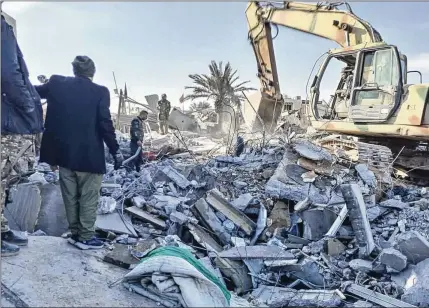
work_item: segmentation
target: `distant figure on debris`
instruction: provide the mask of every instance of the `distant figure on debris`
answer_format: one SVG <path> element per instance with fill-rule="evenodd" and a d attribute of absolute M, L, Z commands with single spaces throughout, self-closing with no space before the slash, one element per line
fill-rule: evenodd
<path fill-rule="evenodd" d="M 144 134 L 144 127 L 145 123 L 144 122 L 148 117 L 148 111 L 142 110 L 137 117 L 133 119 L 131 123 L 130 134 L 131 139 L 130 144 L 131 155 L 134 156 L 140 146 L 140 152 L 134 160 L 134 164 L 137 172 L 140 172 L 140 167 L 143 162 L 142 155 L 142 150 Z"/>
<path fill-rule="evenodd" d="M 167 96 L 166 94 L 162 94 L 161 99 L 158 103 L 159 117 L 160 134 L 164 135 L 168 133 L 168 123 L 171 107 L 171 103 L 167 100 Z"/>
<path fill-rule="evenodd" d="M 40 161 L 47 163 L 54 169 L 59 168 L 59 180 L 71 236 L 69 242 L 82 249 L 95 249 L 103 247 L 104 243 L 95 237 L 95 231 L 96 213 L 98 205 L 103 175 L 106 171 L 104 148 L 104 142 L 114 158 L 115 164 L 114 168 L 118 169 L 122 164 L 123 158 L 120 152 L 110 113 L 110 94 L 106 87 L 95 84 L 92 80 L 95 73 L 95 64 L 88 56 L 77 56 L 72 63 L 75 77 L 68 77 L 53 75 L 46 84 L 36 86 L 37 91 L 41 97 L 47 99 L 47 107 L 44 133 L 42 139 L 40 153 Z"/>

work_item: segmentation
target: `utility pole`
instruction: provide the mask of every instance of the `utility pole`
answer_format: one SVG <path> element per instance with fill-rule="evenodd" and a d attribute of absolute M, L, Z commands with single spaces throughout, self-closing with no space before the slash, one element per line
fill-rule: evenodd
<path fill-rule="evenodd" d="M 116 83 L 115 73 L 113 72 L 112 71 L 116 89 L 115 88 L 116 94 L 119 94 L 118 110 L 117 114 L 116 125 L 116 129 L 119 130 L 120 130 L 120 126 L 119 122 L 121 110 L 122 96 L 122 91 L 121 89 L 121 94 L 118 90 L 117 81 Z"/>

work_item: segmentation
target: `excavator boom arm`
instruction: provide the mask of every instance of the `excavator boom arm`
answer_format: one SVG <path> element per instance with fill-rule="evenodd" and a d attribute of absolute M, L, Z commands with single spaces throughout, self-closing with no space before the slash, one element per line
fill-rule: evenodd
<path fill-rule="evenodd" d="M 250 2 L 246 10 L 249 32 L 249 39 L 254 50 L 257 61 L 258 69 L 258 78 L 260 79 L 262 96 L 274 100 L 278 101 L 282 99 L 280 90 L 277 70 L 273 46 L 273 40 L 271 32 L 271 25 L 282 26 L 286 27 L 334 41 L 344 48 L 364 43 L 383 42 L 380 34 L 367 22 L 354 15 L 350 8 L 348 10 L 342 10 L 336 9 L 340 4 L 328 4 L 324 5 L 311 3 L 285 2 L 282 7 L 276 7 L 271 4 L 263 6 L 258 2 Z"/>

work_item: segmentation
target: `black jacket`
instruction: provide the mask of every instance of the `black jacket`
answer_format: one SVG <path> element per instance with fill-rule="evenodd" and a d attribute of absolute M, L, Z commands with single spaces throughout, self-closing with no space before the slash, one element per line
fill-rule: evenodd
<path fill-rule="evenodd" d="M 43 112 L 40 97 L 29 80 L 29 73 L 21 51 L 17 43 L 12 27 L 8 24 L 3 16 L 1 16 L 1 113 L 1 135 L 14 134 L 34 134 L 43 132 Z"/>
<path fill-rule="evenodd" d="M 131 142 L 136 143 L 138 142 L 136 141 L 143 141 L 144 134 L 143 125 L 143 121 L 138 117 L 137 117 L 132 120 L 131 125 L 130 132 Z"/>
<path fill-rule="evenodd" d="M 109 109 L 110 103 L 110 95 L 107 88 L 93 83 L 90 79 L 82 77 L 68 77 L 53 75 L 46 84 L 35 87 L 41 97 L 47 99 L 47 109 L 45 123 L 45 130 L 42 140 L 40 154 L 40 161 L 51 165 L 63 167 L 75 171 L 101 174 L 106 172 L 103 140 L 108 147 L 111 154 L 115 154 L 119 149 Z"/>

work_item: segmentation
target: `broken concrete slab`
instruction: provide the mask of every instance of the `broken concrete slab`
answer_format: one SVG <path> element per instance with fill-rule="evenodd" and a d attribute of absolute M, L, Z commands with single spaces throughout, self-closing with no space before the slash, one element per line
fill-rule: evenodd
<path fill-rule="evenodd" d="M 125 269 L 130 269 L 136 264 L 140 263 L 140 260 L 133 257 L 129 250 L 127 245 L 120 244 L 118 243 L 114 243 L 114 245 L 113 250 L 106 254 L 104 257 L 103 261 L 121 267 Z"/>
<path fill-rule="evenodd" d="M 249 218 L 244 214 L 235 208 L 231 203 L 226 200 L 223 196 L 217 189 L 213 189 L 207 193 L 206 199 L 209 204 L 218 211 L 222 213 L 236 225 L 240 228 L 249 236 L 250 236 L 256 227 L 256 224 Z"/>
<path fill-rule="evenodd" d="M 230 203 L 232 204 L 232 205 L 241 211 L 243 211 L 247 208 L 250 203 L 254 198 L 250 193 L 246 193 L 241 195 Z"/>
<path fill-rule="evenodd" d="M 344 221 L 348 214 L 348 210 L 346 205 L 344 204 L 334 223 L 333 223 L 328 231 L 324 236 L 331 237 L 335 236 L 341 227 Z"/>
<path fill-rule="evenodd" d="M 266 227 L 267 223 L 267 211 L 264 205 L 262 204 L 260 204 L 260 209 L 257 221 L 255 232 L 250 242 L 250 245 L 254 245 L 255 244 Z"/>
<path fill-rule="evenodd" d="M 358 285 L 353 283 L 346 287 L 346 291 L 362 298 L 370 301 L 383 307 L 398 307 L 417 308 L 417 307 L 408 303 L 396 299 L 391 297 Z"/>
<path fill-rule="evenodd" d="M 167 176 L 178 186 L 183 189 L 184 189 L 191 185 L 191 183 L 180 173 L 172 167 L 171 166 L 167 166 L 162 169 L 162 172 Z"/>
<path fill-rule="evenodd" d="M 146 201 L 144 197 L 142 196 L 136 196 L 131 199 L 133 205 L 138 207 L 139 208 L 143 208 L 146 203 Z"/>
<path fill-rule="evenodd" d="M 375 247 L 375 245 L 370 225 L 368 220 L 366 211 L 366 207 L 360 188 L 357 184 L 341 184 L 341 190 L 347 207 L 349 212 L 349 217 L 358 243 L 359 249 L 359 253 L 360 257 L 367 257 L 372 252 Z"/>
<path fill-rule="evenodd" d="M 380 262 L 385 265 L 399 272 L 406 268 L 407 264 L 407 257 L 404 255 L 399 251 L 393 248 L 386 248 L 388 249 L 383 249 L 379 257 Z"/>
<path fill-rule="evenodd" d="M 248 292 L 253 289 L 252 279 L 248 274 L 248 269 L 242 261 L 235 261 L 222 258 L 218 257 L 215 257 L 214 261 L 217 268 L 219 268 L 221 272 L 224 276 L 232 281 L 235 286 L 235 291 L 238 295 Z"/>
<path fill-rule="evenodd" d="M 329 187 L 325 187 L 325 191 L 322 191 L 315 186 L 314 184 L 310 183 L 304 183 L 305 185 L 290 184 L 286 184 L 278 180 L 274 179 L 274 175 L 266 184 L 265 189 L 267 196 L 278 199 L 294 201 L 298 202 L 308 197 L 311 202 L 314 203 L 326 204 L 331 203 L 340 203 L 344 202 L 343 197 L 339 194 L 335 192 Z"/>
<path fill-rule="evenodd" d="M 272 286 L 260 286 L 252 292 L 252 296 L 257 299 L 259 303 L 267 305 L 269 307 L 333 307 L 337 307 L 341 305 L 342 301 L 338 294 L 333 290 L 297 290 L 289 288 L 284 288 Z"/>
<path fill-rule="evenodd" d="M 308 159 L 315 161 L 321 161 L 325 160 L 329 162 L 333 161 L 332 155 L 325 149 L 323 147 L 316 145 L 312 143 L 307 140 L 301 140 L 294 145 L 294 150 L 301 156 Z"/>
<path fill-rule="evenodd" d="M 173 211 L 170 215 L 169 217 L 172 222 L 175 222 L 181 224 L 181 225 L 187 223 L 189 220 L 191 218 L 182 213 L 177 211 Z"/>
<path fill-rule="evenodd" d="M 360 259 L 354 259 L 349 262 L 350 269 L 351 267 L 353 270 L 360 271 L 366 273 L 367 273 L 373 270 L 373 264 L 371 261 Z"/>
<path fill-rule="evenodd" d="M 39 187 L 41 195 L 41 206 L 36 225 L 35 230 L 39 229 L 44 231 L 47 235 L 54 236 L 60 236 L 68 230 L 68 222 L 66 216 L 65 208 L 62 197 L 61 191 L 59 185 L 53 184 L 46 184 Z"/>
<path fill-rule="evenodd" d="M 272 233 L 273 233 L 276 228 L 289 228 L 291 224 L 291 220 L 289 210 L 289 205 L 282 201 L 277 201 L 274 205 L 274 206 L 270 213 L 269 218 L 272 222 L 270 226 L 269 226 L 267 230 Z"/>
<path fill-rule="evenodd" d="M 142 240 L 138 241 L 136 245 L 132 247 L 130 251 L 131 255 L 135 257 L 136 259 L 140 259 L 146 256 L 148 253 L 157 248 L 161 246 L 160 245 L 156 240 L 152 239 L 148 239 L 146 240 Z"/>
<path fill-rule="evenodd" d="M 215 253 L 222 251 L 223 249 L 212 236 L 201 227 L 198 225 L 189 225 L 189 231 L 192 235 L 194 238 L 199 244 L 210 252 L 217 252 Z"/>
<path fill-rule="evenodd" d="M 147 213 L 139 208 L 135 206 L 125 208 L 126 211 L 143 221 L 148 222 L 159 228 L 164 229 L 166 228 L 166 225 L 164 221 L 152 215 Z"/>
<path fill-rule="evenodd" d="M 209 257 L 205 257 L 198 260 L 200 261 L 200 262 L 225 285 L 226 285 L 225 281 L 219 269 L 214 267 Z"/>
<path fill-rule="evenodd" d="M 316 173 L 321 175 L 332 176 L 333 176 L 334 170 L 334 169 L 331 165 L 331 164 L 325 161 L 319 162 L 315 162 L 311 160 L 304 158 L 299 158 L 297 162 L 298 165 L 308 170 L 312 170 Z"/>
<path fill-rule="evenodd" d="M 123 215 L 124 220 L 122 219 L 120 214 L 116 212 L 109 214 L 96 215 L 97 217 L 95 225 L 96 229 L 113 232 L 119 234 L 127 234 L 136 237 L 138 236 L 129 218 L 125 215 Z"/>
<path fill-rule="evenodd" d="M 212 208 L 210 208 L 209 204 L 202 198 L 195 203 L 195 208 L 204 221 L 212 230 L 224 245 L 230 243 L 231 236 L 226 230 L 222 223 L 216 215 Z"/>
<path fill-rule="evenodd" d="M 122 278 L 128 271 L 101 261 L 100 257 L 95 257 L 95 252 L 82 251 L 71 245 L 61 238 L 48 236 L 41 237 L 29 237 L 28 247 L 21 248 L 20 254 L 2 262 L 2 284 L 17 295 L 29 307 L 142 307 L 155 307 L 156 303 L 141 297 L 140 295 L 131 293 L 124 288 L 120 287 L 111 288 L 110 285 Z"/>
<path fill-rule="evenodd" d="M 340 255 L 346 250 L 346 246 L 340 241 L 338 239 L 332 238 L 330 239 L 328 239 L 326 243 L 326 250 L 328 255 L 331 256 L 336 256 Z"/>
<path fill-rule="evenodd" d="M 18 185 L 10 190 L 10 197 L 12 201 L 5 207 L 4 214 L 8 221 L 10 228 L 15 230 L 26 231 L 30 233 L 34 232 L 41 206 L 41 194 L 38 186 L 34 184 L 25 184 L 27 183 Z"/>
<path fill-rule="evenodd" d="M 375 221 L 378 218 L 387 212 L 388 210 L 387 208 L 383 208 L 379 206 L 372 206 L 374 207 L 367 208 L 367 210 L 368 220 L 371 222 Z"/>
<path fill-rule="evenodd" d="M 373 171 L 369 170 L 367 165 L 365 164 L 357 164 L 356 166 L 355 164 L 355 169 L 360 177 L 369 187 L 374 188 L 377 186 L 377 180 L 375 175 Z"/>
<path fill-rule="evenodd" d="M 283 266 L 280 270 L 283 272 L 288 272 L 296 278 L 309 282 L 315 286 L 326 287 L 326 282 L 324 277 L 321 273 L 321 270 L 319 264 L 311 258 L 302 258 L 298 263 L 291 265 Z"/>
<path fill-rule="evenodd" d="M 397 235 L 395 242 L 395 248 L 399 250 L 403 254 L 407 257 L 408 261 L 414 264 L 421 262 L 429 257 L 429 243 L 419 232 L 412 230 L 401 234 Z"/>
<path fill-rule="evenodd" d="M 399 209 L 403 209 L 407 207 L 408 207 L 408 205 L 400 200 L 394 199 L 390 199 L 379 203 L 380 206 L 382 207 Z"/>
<path fill-rule="evenodd" d="M 276 246 L 263 246 L 257 245 L 255 246 L 249 246 L 235 247 L 228 250 L 223 251 L 219 253 L 219 257 L 226 258 L 234 260 L 253 259 L 261 259 L 268 260 L 266 259 L 285 260 L 290 260 L 295 259 L 294 255 Z"/>
<path fill-rule="evenodd" d="M 334 212 L 329 209 L 313 209 L 304 211 L 300 215 L 304 223 L 304 233 L 303 238 L 316 241 L 322 239 L 329 230 L 337 218 L 337 216 Z"/>

